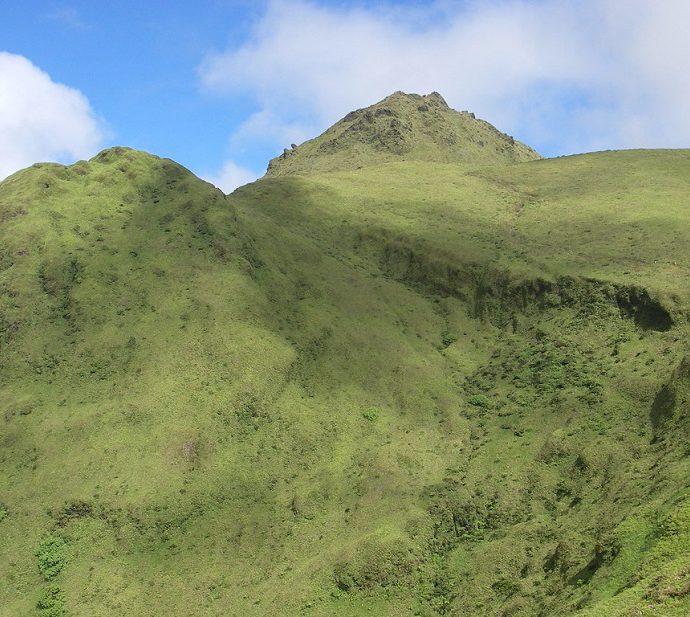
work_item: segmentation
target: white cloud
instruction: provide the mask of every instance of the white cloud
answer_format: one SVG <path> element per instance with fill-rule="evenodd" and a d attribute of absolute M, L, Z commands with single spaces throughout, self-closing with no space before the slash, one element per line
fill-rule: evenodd
<path fill-rule="evenodd" d="M 690 72 L 686 69 L 690 54 L 690 39 L 687 35 L 690 24 L 690 4 L 685 0 L 665 0 L 661 2 L 639 0 L 617 1 L 611 0 L 605 3 L 602 11 L 606 26 L 604 34 L 609 36 L 608 42 L 611 53 L 617 60 L 617 70 L 606 76 L 620 99 L 625 102 L 619 108 L 630 114 L 630 123 L 622 126 L 623 137 L 627 142 L 643 141 L 654 146 L 690 146 L 690 117 L 687 113 L 687 103 L 690 97 Z"/>
<path fill-rule="evenodd" d="M 55 82 L 46 74 L 24 57 L 0 51 L 0 179 L 35 162 L 50 160 L 66 162 L 89 156 L 95 153 L 104 138 L 102 125 L 96 117 L 88 101 L 79 91 Z"/>
<path fill-rule="evenodd" d="M 217 173 L 213 174 L 200 174 L 201 177 L 219 188 L 225 193 L 229 193 L 240 186 L 256 180 L 260 175 L 231 161 L 226 161 Z"/>
<path fill-rule="evenodd" d="M 211 90 L 233 96 L 253 96 L 260 110 L 237 134 L 257 129 L 256 117 L 272 119 L 262 129 L 277 132 L 276 144 L 283 144 L 282 131 L 304 132 L 317 126 L 320 131 L 352 109 L 371 104 L 396 90 L 426 93 L 437 89 L 456 108 L 474 110 L 482 117 L 548 151 L 561 152 L 598 148 L 690 145 L 690 116 L 686 111 L 690 87 L 690 73 L 685 65 L 690 55 L 690 4 L 685 0 L 579 0 L 513 0 L 463 3 L 439 2 L 427 11 L 443 18 L 421 19 L 419 9 L 393 9 L 337 8 L 303 0 L 274 0 L 256 23 L 250 37 L 242 46 L 210 54 L 199 69 L 202 83 Z"/>

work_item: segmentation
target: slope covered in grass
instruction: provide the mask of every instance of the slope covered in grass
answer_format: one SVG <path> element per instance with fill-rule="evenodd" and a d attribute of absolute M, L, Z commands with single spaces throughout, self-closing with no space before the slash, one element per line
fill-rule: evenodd
<path fill-rule="evenodd" d="M 469 163 L 386 159 L 361 167 L 271 176 L 224 196 L 171 161 L 127 149 L 114 149 L 71 167 L 44 164 L 18 173 L 0 185 L 0 402 L 0 615 L 503 615 L 686 615 L 690 604 L 690 537 L 688 315 L 688 152 L 620 152 L 509 164 L 500 158 Z"/>

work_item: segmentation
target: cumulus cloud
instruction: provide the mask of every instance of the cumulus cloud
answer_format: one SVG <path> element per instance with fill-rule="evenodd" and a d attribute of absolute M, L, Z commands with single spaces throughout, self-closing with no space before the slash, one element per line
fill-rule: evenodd
<path fill-rule="evenodd" d="M 226 161 L 217 173 L 213 174 L 201 174 L 200 176 L 220 189 L 225 193 L 229 193 L 240 186 L 244 185 L 257 179 L 260 174 L 256 173 L 251 170 L 241 166 L 232 161 Z"/>
<path fill-rule="evenodd" d="M 684 62 L 690 55 L 690 39 L 685 35 L 690 22 L 690 4 L 685 0 L 580 0 L 514 0 L 463 3 L 439 1 L 422 14 L 418 8 L 364 8 L 360 5 L 333 7 L 306 0 L 272 0 L 243 45 L 209 54 L 199 69 L 203 86 L 224 95 L 253 97 L 259 108 L 258 117 L 272 119 L 264 127 L 266 131 L 303 133 L 316 127 L 321 130 L 350 110 L 370 104 L 397 90 L 425 93 L 439 90 L 453 107 L 470 110 L 551 154 L 596 148 L 690 146 L 690 116 L 686 112 L 690 81 Z M 256 116 L 239 129 L 236 139 L 257 129 Z"/>
<path fill-rule="evenodd" d="M 67 162 L 93 155 L 104 138 L 102 126 L 85 97 L 77 90 L 55 82 L 48 75 L 22 56 L 0 51 L 0 179 L 20 169 L 39 161 L 54 161 Z"/>

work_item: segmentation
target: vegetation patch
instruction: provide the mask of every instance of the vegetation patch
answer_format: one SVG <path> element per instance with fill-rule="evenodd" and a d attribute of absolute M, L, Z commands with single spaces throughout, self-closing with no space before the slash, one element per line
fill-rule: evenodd
<path fill-rule="evenodd" d="M 38 612 L 41 617 L 63 617 L 65 614 L 65 601 L 64 594 L 57 585 L 52 584 L 43 589 L 36 605 Z"/>
<path fill-rule="evenodd" d="M 397 541 L 390 541 L 368 540 L 359 545 L 348 557 L 342 557 L 334 567 L 333 576 L 336 587 L 341 591 L 348 592 L 371 592 L 382 589 L 414 585 L 419 575 L 420 558 L 410 543 L 401 538 Z"/>
<path fill-rule="evenodd" d="M 373 422 L 377 420 L 381 414 L 381 410 L 377 407 L 369 407 L 362 412 L 362 416 L 368 421 Z"/>
<path fill-rule="evenodd" d="M 34 553 L 37 559 L 38 570 L 46 581 L 54 579 L 63 569 L 66 563 L 65 550 L 66 542 L 64 538 L 58 535 L 48 534 L 40 542 Z"/>

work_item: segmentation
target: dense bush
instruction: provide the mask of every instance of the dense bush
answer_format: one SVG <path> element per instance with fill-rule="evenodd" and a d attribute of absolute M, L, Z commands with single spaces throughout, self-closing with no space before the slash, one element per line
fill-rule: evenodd
<path fill-rule="evenodd" d="M 377 420 L 380 414 L 380 409 L 376 407 L 370 407 L 362 412 L 362 416 L 369 421 L 373 421 Z"/>
<path fill-rule="evenodd" d="M 40 542 L 35 552 L 38 562 L 38 567 L 40 572 L 46 580 L 51 580 L 57 576 L 63 568 L 65 564 L 65 558 L 64 549 L 66 544 L 64 539 L 59 536 L 49 534 Z"/>
<path fill-rule="evenodd" d="M 58 585 L 49 585 L 42 593 L 38 601 L 36 606 L 41 617 L 63 617 L 64 613 L 64 596 Z"/>

